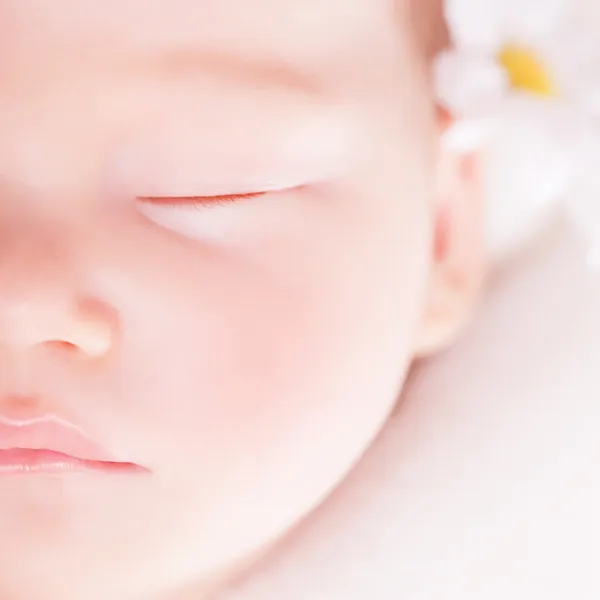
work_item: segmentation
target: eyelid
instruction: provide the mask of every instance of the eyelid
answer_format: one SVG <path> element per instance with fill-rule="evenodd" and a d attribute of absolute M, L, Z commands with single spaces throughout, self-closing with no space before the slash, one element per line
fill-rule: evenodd
<path fill-rule="evenodd" d="M 228 137 L 219 129 L 215 131 L 205 122 L 173 122 L 172 118 L 165 125 L 124 142 L 111 163 L 109 176 L 124 197 L 165 197 L 220 196 L 225 188 L 231 195 L 252 190 L 278 192 L 304 185 L 311 185 L 341 179 L 353 168 L 365 152 L 364 146 L 358 140 L 363 138 L 360 118 L 341 109 L 333 113 L 324 109 L 322 113 L 302 118 L 290 123 L 288 116 L 283 124 L 272 123 L 265 118 L 262 135 L 256 132 L 251 136 L 242 126 Z"/>
<path fill-rule="evenodd" d="M 139 201 L 151 203 L 157 205 L 201 205 L 224 204 L 254 199 L 267 195 L 270 192 L 264 191 L 259 192 L 227 194 L 204 196 L 199 195 L 178 197 L 174 196 L 158 197 L 138 197 Z"/>

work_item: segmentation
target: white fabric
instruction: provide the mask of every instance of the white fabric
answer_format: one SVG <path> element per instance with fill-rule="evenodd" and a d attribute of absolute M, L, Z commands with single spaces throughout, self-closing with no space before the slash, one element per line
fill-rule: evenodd
<path fill-rule="evenodd" d="M 598 600 L 600 593 L 600 281 L 590 277 L 575 241 L 559 230 L 517 263 L 509 266 L 493 282 L 483 308 L 467 335 L 449 352 L 416 369 L 405 398 L 383 435 L 342 488 L 242 585 L 225 596 L 229 600 L 573 600 Z"/>

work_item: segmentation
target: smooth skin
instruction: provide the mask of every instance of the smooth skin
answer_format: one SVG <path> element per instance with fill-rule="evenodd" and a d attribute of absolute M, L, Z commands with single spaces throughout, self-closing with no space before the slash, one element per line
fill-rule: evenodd
<path fill-rule="evenodd" d="M 447 344 L 464 322 L 477 295 L 482 274 L 479 194 L 473 163 L 444 151 L 439 142 L 444 124 L 433 102 L 427 64 L 429 9 L 379 0 L 172 0 L 168 2 L 141 0 L 0 0 L 0 76 L 0 413 L 23 415 L 53 413 L 75 422 L 118 458 L 144 467 L 146 474 L 117 477 L 73 474 L 0 478 L 0 597 L 8 600 L 199 599 L 215 580 L 230 574 L 310 512 L 340 482 L 372 442 L 392 410 L 412 360 Z"/>

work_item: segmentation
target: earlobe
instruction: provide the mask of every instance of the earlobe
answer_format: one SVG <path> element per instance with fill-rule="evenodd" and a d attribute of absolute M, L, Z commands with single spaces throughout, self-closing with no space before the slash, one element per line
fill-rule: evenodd
<path fill-rule="evenodd" d="M 482 188 L 480 184 L 478 160 L 476 155 L 462 155 L 442 147 L 440 151 L 434 205 L 434 230 L 431 273 L 429 291 L 418 342 L 415 349 L 415 355 L 421 357 L 432 353 L 448 345 L 465 325 L 477 301 L 483 283 L 485 268 Z M 451 121 L 451 117 L 441 109 L 438 116 L 442 134 Z"/>

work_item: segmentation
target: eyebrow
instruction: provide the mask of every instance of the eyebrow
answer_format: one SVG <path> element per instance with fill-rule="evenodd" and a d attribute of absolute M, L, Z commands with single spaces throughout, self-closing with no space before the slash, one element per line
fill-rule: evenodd
<path fill-rule="evenodd" d="M 243 58 L 235 55 L 217 52 L 200 51 L 196 49 L 180 49 L 165 52 L 153 58 L 151 63 L 153 72 L 170 76 L 182 76 L 186 77 L 202 74 L 207 74 L 248 86 L 271 87 L 312 97 L 324 95 L 323 80 L 314 73 L 310 73 L 295 65 L 276 59 Z"/>

